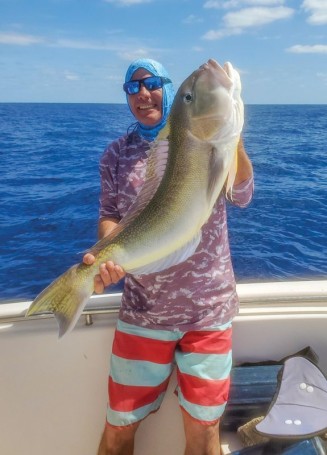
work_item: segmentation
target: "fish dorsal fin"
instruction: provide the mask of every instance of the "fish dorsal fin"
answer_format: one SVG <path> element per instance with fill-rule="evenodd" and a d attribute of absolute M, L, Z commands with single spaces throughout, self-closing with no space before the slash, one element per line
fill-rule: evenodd
<path fill-rule="evenodd" d="M 141 189 L 134 202 L 130 207 L 125 215 L 109 235 L 102 239 L 90 248 L 89 252 L 95 255 L 106 246 L 140 214 L 149 203 L 158 189 L 166 168 L 168 157 L 169 143 L 167 139 L 163 140 L 157 140 L 152 143 L 148 153 L 149 157 L 148 158 L 144 184 L 142 185 Z"/>
<path fill-rule="evenodd" d="M 132 268 L 127 271 L 130 273 L 140 275 L 160 272 L 180 263 L 183 262 L 193 255 L 197 248 L 201 240 L 201 229 L 192 239 L 181 247 L 170 254 L 158 260 L 140 267 L 136 268 Z"/>
<path fill-rule="evenodd" d="M 235 181 L 236 173 L 237 175 L 238 163 L 238 153 L 237 148 L 236 148 L 231 166 L 227 177 L 226 184 L 226 195 L 232 188 Z"/>

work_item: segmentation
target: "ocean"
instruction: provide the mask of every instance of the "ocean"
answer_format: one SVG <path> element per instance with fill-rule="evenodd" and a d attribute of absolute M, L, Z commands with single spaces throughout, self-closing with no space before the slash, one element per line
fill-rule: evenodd
<path fill-rule="evenodd" d="M 97 228 L 99 185 L 98 162 L 107 144 L 125 132 L 133 120 L 126 105 L 113 104 L 38 104 L 2 103 L 0 110 L 0 302 L 33 298 L 55 278 L 73 264 L 80 261 L 84 251 L 96 242 Z M 325 279 L 327 272 L 327 105 L 246 105 L 245 110 L 244 143 L 253 163 L 255 175 L 255 193 L 253 201 L 247 209 L 229 208 L 229 233 L 233 261 L 237 282 Z M 118 291 L 120 285 L 108 289 L 107 292 Z"/>

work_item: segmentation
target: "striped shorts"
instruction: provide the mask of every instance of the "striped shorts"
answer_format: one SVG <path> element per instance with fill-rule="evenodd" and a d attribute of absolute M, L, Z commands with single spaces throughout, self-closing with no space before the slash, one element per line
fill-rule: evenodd
<path fill-rule="evenodd" d="M 177 369 L 177 384 L 176 392 L 181 408 L 195 419 L 204 424 L 214 424 L 219 420 L 225 408 L 230 386 L 230 372 L 232 363 L 231 340 L 232 327 L 230 323 L 211 330 L 185 332 L 147 329 L 118 321 L 113 344 L 108 385 L 109 398 L 107 412 L 107 424 L 115 426 L 125 426 L 143 420 L 147 415 L 159 409 L 168 385 L 169 379 L 175 365 Z"/>

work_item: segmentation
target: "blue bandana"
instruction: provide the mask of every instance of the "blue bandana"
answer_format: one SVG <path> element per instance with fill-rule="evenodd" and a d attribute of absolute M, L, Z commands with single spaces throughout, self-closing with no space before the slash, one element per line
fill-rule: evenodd
<path fill-rule="evenodd" d="M 175 94 L 172 82 L 164 85 L 162 89 L 163 93 L 162 102 L 162 117 L 160 122 L 154 126 L 146 126 L 139 122 L 136 123 L 136 132 L 142 137 L 150 141 L 155 139 L 161 129 L 165 126 Z M 142 68 L 146 70 L 150 73 L 155 76 L 165 77 L 170 78 L 169 74 L 163 66 L 157 61 L 150 59 L 146 59 L 138 59 L 132 62 L 127 70 L 125 78 L 125 83 L 131 80 L 133 75 L 138 69 Z M 127 103 L 128 101 L 128 95 L 127 97 Z"/>

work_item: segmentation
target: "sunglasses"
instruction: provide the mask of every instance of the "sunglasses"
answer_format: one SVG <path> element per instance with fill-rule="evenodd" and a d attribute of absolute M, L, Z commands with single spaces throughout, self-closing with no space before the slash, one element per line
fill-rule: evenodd
<path fill-rule="evenodd" d="M 162 88 L 164 84 L 173 82 L 168 78 L 157 76 L 151 76 L 143 79 L 137 80 L 132 80 L 127 82 L 123 84 L 123 88 L 125 92 L 129 95 L 133 95 L 139 93 L 142 84 L 147 90 L 152 91 Z"/>

